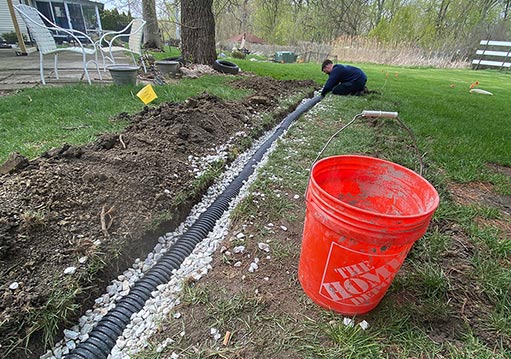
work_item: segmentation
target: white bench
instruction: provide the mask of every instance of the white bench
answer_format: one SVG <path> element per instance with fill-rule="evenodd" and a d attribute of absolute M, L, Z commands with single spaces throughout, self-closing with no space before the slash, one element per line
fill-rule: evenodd
<path fill-rule="evenodd" d="M 511 42 L 501 41 L 481 40 L 480 43 L 482 49 L 478 49 L 476 52 L 478 58 L 472 59 L 472 65 L 476 71 L 480 66 L 491 67 L 498 67 L 500 71 L 500 69 L 505 68 L 509 69 L 511 66 Z"/>

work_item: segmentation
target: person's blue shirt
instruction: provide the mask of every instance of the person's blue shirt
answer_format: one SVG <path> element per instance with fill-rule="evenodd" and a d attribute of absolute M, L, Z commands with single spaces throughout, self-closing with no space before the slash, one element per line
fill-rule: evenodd
<path fill-rule="evenodd" d="M 356 67 L 348 65 L 337 64 L 333 66 L 333 67 L 329 75 L 329 77 L 322 90 L 321 95 L 324 96 L 340 83 L 357 81 L 363 79 L 364 83 L 367 79 L 366 74 L 360 69 Z"/>

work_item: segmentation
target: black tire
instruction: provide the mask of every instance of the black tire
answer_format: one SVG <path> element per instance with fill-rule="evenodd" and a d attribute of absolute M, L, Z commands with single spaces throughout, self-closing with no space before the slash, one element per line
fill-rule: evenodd
<path fill-rule="evenodd" d="M 217 60 L 213 63 L 212 68 L 220 72 L 230 74 L 234 74 L 234 75 L 238 74 L 240 70 L 238 66 L 235 64 L 231 62 L 222 60 Z"/>

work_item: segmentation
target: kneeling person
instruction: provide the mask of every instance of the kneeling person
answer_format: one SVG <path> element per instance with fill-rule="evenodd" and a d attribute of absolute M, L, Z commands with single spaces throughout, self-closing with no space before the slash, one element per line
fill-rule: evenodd
<path fill-rule="evenodd" d="M 340 95 L 359 95 L 363 93 L 365 89 L 365 85 L 367 81 L 367 76 L 362 70 L 354 66 L 338 64 L 334 65 L 331 60 L 327 59 L 322 64 L 322 71 L 330 76 L 322 89 L 321 96 L 325 96 L 330 90 L 333 94 Z"/>

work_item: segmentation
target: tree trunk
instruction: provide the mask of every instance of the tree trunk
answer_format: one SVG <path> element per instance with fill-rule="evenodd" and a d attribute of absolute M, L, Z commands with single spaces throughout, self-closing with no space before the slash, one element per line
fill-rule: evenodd
<path fill-rule="evenodd" d="M 242 5 L 241 8 L 241 22 L 240 33 L 244 33 L 247 32 L 248 28 L 249 14 L 248 6 L 249 0 L 244 0 Z"/>
<path fill-rule="evenodd" d="M 505 21 L 508 17 L 509 11 L 510 10 L 511 2 L 510 0 L 506 0 L 505 2 L 504 0 L 504 5 L 503 18 Z"/>
<path fill-rule="evenodd" d="M 437 34 L 441 34 L 444 29 L 446 24 L 447 12 L 448 9 L 451 3 L 451 0 L 442 0 L 437 14 L 436 23 L 436 30 Z"/>
<path fill-rule="evenodd" d="M 147 48 L 158 49 L 162 49 L 162 47 L 156 14 L 156 7 L 155 0 L 142 0 L 142 5 L 143 19 L 147 22 L 144 29 L 144 47 Z"/>
<path fill-rule="evenodd" d="M 215 22 L 212 9 L 213 0 L 181 0 L 181 25 L 182 47 L 181 49 L 183 58 L 186 63 L 208 64 L 209 65 L 213 64 L 216 59 L 215 38 Z"/>

